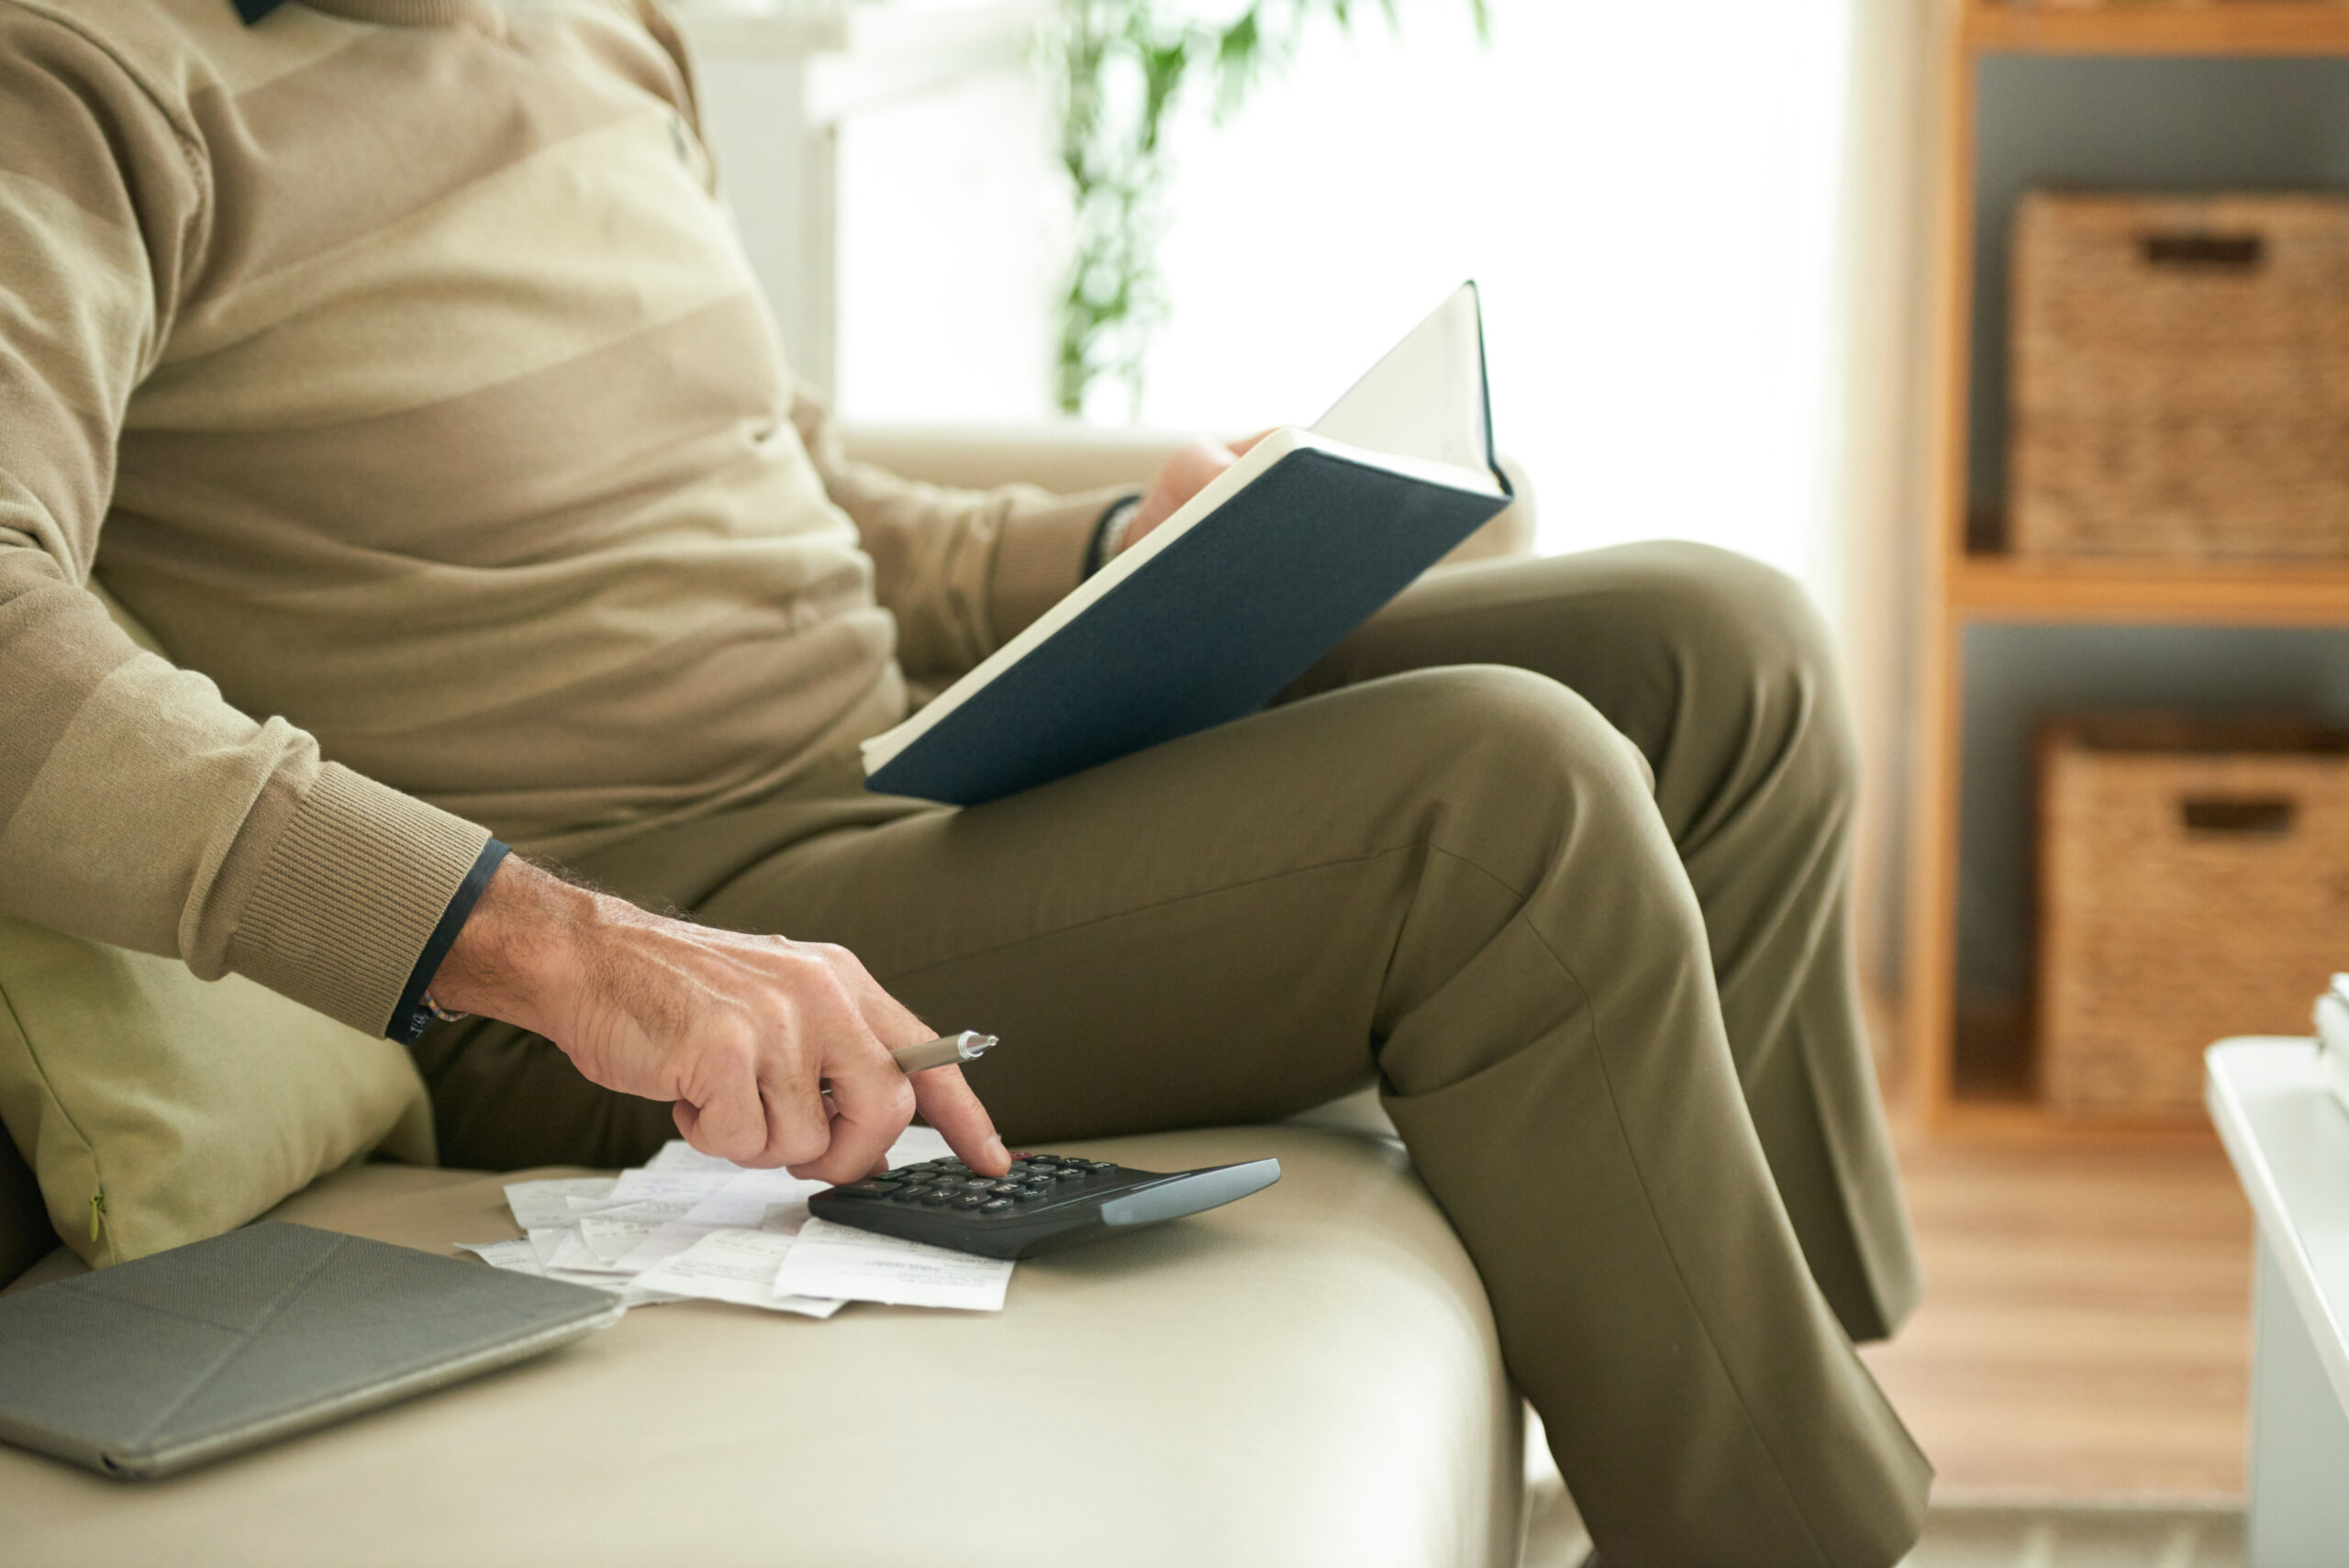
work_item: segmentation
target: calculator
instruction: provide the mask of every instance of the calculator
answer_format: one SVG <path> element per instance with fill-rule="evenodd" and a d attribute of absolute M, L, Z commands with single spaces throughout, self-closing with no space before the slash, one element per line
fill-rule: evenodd
<path fill-rule="evenodd" d="M 1222 1206 L 1262 1190 L 1280 1178 L 1278 1160 L 1267 1159 L 1172 1173 L 1153 1173 L 1073 1156 L 1021 1152 L 1013 1155 L 1010 1171 L 999 1179 L 975 1173 L 959 1159 L 938 1159 L 900 1167 L 815 1195 L 807 1200 L 811 1215 L 863 1229 L 992 1258 L 1024 1258 Z"/>

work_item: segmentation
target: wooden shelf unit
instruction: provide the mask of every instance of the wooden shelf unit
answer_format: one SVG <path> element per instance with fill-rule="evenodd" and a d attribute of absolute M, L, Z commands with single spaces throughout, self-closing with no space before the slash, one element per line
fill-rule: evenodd
<path fill-rule="evenodd" d="M 1958 879 L 1965 639 L 1967 628 L 1997 624 L 2349 628 L 2349 562 L 2301 563 L 2028 560 L 1981 550 L 1968 525 L 1983 509 L 1972 489 L 1976 261 L 1977 101 L 1983 63 L 2007 56 L 2231 61 L 2349 59 L 2349 4 L 2330 0 L 2122 0 L 2095 7 L 1950 0 L 1941 39 L 1947 72 L 1937 239 L 1937 325 L 1931 373 L 1936 399 L 1932 456 L 1936 518 L 1926 573 L 1914 767 L 1916 808 L 1908 851 L 1907 1085 L 1926 1122 L 1944 1133 L 2022 1140 L 2087 1133 L 2209 1135 L 2201 1114 L 2071 1117 L 2033 1100 L 2015 1079 L 1989 1092 L 1962 1090 L 1958 1051 Z"/>
<path fill-rule="evenodd" d="M 1976 51 L 2208 55 L 2349 55 L 2349 6 L 2317 0 L 2208 0 L 2202 4 L 2161 4 L 2154 0 L 2120 0 L 2098 6 L 2056 6 L 1988 3 L 1968 4 L 1961 21 L 1961 47 Z"/>

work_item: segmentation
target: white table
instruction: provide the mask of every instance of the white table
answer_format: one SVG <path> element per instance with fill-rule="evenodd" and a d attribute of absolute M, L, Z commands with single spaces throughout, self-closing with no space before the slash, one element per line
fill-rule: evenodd
<path fill-rule="evenodd" d="M 2248 1525 L 2252 1568 L 2341 1568 L 2349 1562 L 2349 1114 L 2319 1087 L 2312 1040 L 2255 1038 L 2221 1041 L 2208 1051 L 2208 1106 L 2258 1219 Z"/>

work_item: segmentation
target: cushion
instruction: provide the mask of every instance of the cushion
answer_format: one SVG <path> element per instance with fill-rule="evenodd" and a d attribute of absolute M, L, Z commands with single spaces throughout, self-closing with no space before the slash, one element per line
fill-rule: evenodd
<path fill-rule="evenodd" d="M 810 1564 L 851 1568 L 1281 1564 L 1281 1568 L 1494 1568 L 1515 1562 L 1522 1488 L 1520 1401 L 1507 1382 L 1479 1279 L 1448 1225 L 1392 1141 L 1307 1127 L 1178 1132 L 1052 1146 L 1159 1171 L 1275 1155 L 1285 1177 L 1265 1192 L 1219 1210 L 1019 1265 L 1002 1313 L 970 1314 L 852 1306 L 827 1323 L 700 1302 L 652 1307 L 554 1355 L 151 1487 L 128 1486 L 30 1454 L 0 1447 L 0 1506 L 11 1567 L 145 1565 L 626 1563 Z M 378 1165 L 330 1176 L 273 1216 L 431 1250 L 516 1235 L 495 1178 Z"/>
<path fill-rule="evenodd" d="M 206 984 L 177 961 L 105 946 L 0 917 L 0 1118 L 35 1173 L 51 1224 L 87 1262 L 103 1266 L 217 1234 L 247 1221 L 326 1173 L 376 1151 L 428 1165 L 433 1157 L 429 1101 L 405 1048 L 371 1038 L 238 976 Z"/>
<path fill-rule="evenodd" d="M 368 1037 L 237 976 L 202 983 L 179 962 L 84 941 L 0 917 L 0 1119 L 34 1173 L 55 1231 L 86 1261 L 100 1267 L 217 1234 L 243 1223 L 325 1173 L 375 1151 L 424 1165 L 434 1158 L 429 1099 L 404 1048 Z M 85 585 L 139 647 L 167 658 L 168 652 L 95 578 Z M 0 1211 L 0 1265 L 22 1250 L 21 1218 Z"/>

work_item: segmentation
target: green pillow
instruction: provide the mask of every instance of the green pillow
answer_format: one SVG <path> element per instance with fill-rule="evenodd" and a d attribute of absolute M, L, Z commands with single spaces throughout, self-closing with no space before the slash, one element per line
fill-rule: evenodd
<path fill-rule="evenodd" d="M 417 1164 L 434 1162 L 429 1098 L 405 1048 L 349 1028 L 238 976 L 203 983 L 178 961 L 120 950 L 0 917 L 0 1118 L 36 1173 L 50 1218 L 62 1240 L 97 1267 L 219 1234 L 257 1216 L 322 1174 L 377 1151 Z"/>

